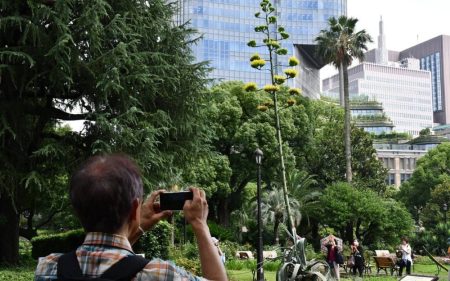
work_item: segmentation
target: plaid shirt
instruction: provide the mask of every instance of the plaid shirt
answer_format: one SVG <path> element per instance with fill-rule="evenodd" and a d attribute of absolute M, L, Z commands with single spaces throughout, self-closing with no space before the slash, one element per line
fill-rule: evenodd
<path fill-rule="evenodd" d="M 134 255 L 130 244 L 127 238 L 122 236 L 102 233 L 87 233 L 86 237 L 83 244 L 77 248 L 76 252 L 81 270 L 85 277 L 94 278 L 98 277 L 119 260 L 130 255 Z M 144 269 L 137 274 L 133 281 L 145 281 L 149 280 L 162 281 L 201 281 L 205 279 L 194 276 L 171 262 L 158 259 L 153 259 L 146 265 Z M 39 262 L 35 274 L 35 281 L 57 280 L 57 264 L 59 257 L 63 254 L 51 254 L 47 256 L 39 258 Z"/>

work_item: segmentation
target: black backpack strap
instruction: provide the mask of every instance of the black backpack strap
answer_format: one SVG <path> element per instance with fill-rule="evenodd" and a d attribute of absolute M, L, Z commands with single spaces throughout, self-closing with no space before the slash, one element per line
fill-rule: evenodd
<path fill-rule="evenodd" d="M 59 281 L 70 280 L 86 280 L 83 276 L 81 269 L 78 262 L 78 261 L 75 250 L 71 252 L 67 253 L 60 256 L 58 260 L 57 267 L 57 276 Z"/>
<path fill-rule="evenodd" d="M 60 255 L 57 265 L 57 280 L 62 281 L 74 281 L 97 280 L 99 281 L 104 280 L 129 281 L 149 263 L 149 260 L 137 255 L 133 255 L 125 257 L 118 261 L 107 270 L 98 278 L 91 279 L 83 276 L 75 251 Z"/>
<path fill-rule="evenodd" d="M 121 281 L 129 281 L 149 263 L 149 260 L 137 255 L 131 255 L 123 258 L 113 265 L 101 275 L 101 279 Z"/>

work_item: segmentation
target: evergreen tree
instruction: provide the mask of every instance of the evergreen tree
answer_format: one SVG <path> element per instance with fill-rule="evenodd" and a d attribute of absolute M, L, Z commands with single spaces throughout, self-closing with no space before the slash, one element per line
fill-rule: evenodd
<path fill-rule="evenodd" d="M 34 0 L 26 1 L 4 0 L 0 3 L 0 225 L 0 262 L 17 263 L 18 257 L 19 217 L 26 212 L 28 218 L 43 208 L 52 208 L 52 202 L 41 202 L 42 195 L 51 198 L 63 197 L 68 174 L 81 159 L 95 153 L 119 151 L 128 153 L 135 157 L 140 165 L 147 185 L 172 176 L 193 155 L 203 148 L 205 130 L 199 120 L 202 114 L 203 89 L 206 82 L 206 66 L 202 63 L 195 65 L 189 46 L 195 39 L 194 32 L 185 26 L 175 26 L 172 21 L 175 6 L 162 0 L 144 1 L 110 0 Z M 62 121 L 85 120 L 83 130 L 79 132 L 63 131 L 57 129 Z"/>

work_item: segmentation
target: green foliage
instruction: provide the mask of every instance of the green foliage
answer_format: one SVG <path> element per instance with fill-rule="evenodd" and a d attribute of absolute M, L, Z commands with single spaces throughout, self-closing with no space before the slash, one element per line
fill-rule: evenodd
<path fill-rule="evenodd" d="M 280 158 L 277 149 L 276 129 L 274 123 L 274 113 L 271 109 L 264 113 L 257 110 L 258 105 L 265 103 L 270 107 L 273 103 L 269 93 L 260 93 L 256 94 L 244 91 L 242 82 L 225 82 L 211 89 L 208 117 L 209 127 L 211 131 L 212 147 L 218 158 L 222 156 L 224 166 L 214 165 L 204 165 L 195 173 L 200 175 L 219 174 L 222 181 L 221 186 L 208 202 L 213 214 L 217 213 L 218 221 L 225 221 L 232 211 L 240 209 L 245 198 L 241 195 L 248 183 L 256 177 L 256 167 L 253 156 L 254 150 L 258 147 L 264 151 L 264 159 L 262 167 L 263 180 L 269 183 L 280 178 L 279 169 Z M 297 106 L 286 108 L 280 113 L 280 121 L 286 135 L 283 147 L 286 160 L 286 169 L 291 170 L 296 162 L 289 144 L 301 146 L 307 136 L 307 116 L 303 108 L 310 102 L 298 96 L 293 98 L 297 101 Z M 279 94 L 282 101 L 288 100 L 289 95 L 283 87 Z M 229 170 L 231 167 L 231 174 L 227 174 Z M 216 172 L 210 171 L 217 168 Z"/>
<path fill-rule="evenodd" d="M 5 47 L 0 50 L 0 168 L 0 204 L 10 206 L 8 212 L 25 211 L 31 215 L 31 229 L 67 209 L 66 186 L 68 175 L 81 160 L 92 154 L 119 151 L 133 155 L 141 167 L 147 189 L 159 182 L 172 178 L 207 150 L 208 137 L 203 115 L 206 98 L 205 92 L 207 67 L 205 63 L 195 63 L 189 46 L 196 41 L 196 34 L 185 24 L 178 26 L 173 23 L 175 5 L 162 0 L 132 2 L 123 0 L 113 1 L 94 0 L 90 1 L 75 0 L 71 1 L 7 1 L 2 4 L 2 17 L 0 21 L 0 40 Z M 58 128 L 64 121 L 85 120 L 83 130 L 78 132 Z M 0 259 L 15 260 L 16 253 L 7 253 L 1 248 Z M 17 243 L 16 231 L 4 235 L 14 240 L 3 243 Z M 44 221 L 32 221 L 35 214 L 40 214 Z M 9 216 L 11 225 L 16 225 Z"/>
<path fill-rule="evenodd" d="M 172 226 L 168 222 L 164 221 L 160 221 L 159 223 L 155 225 L 152 229 L 141 236 L 137 242 L 133 247 L 134 251 L 140 253 L 145 253 L 146 258 L 150 259 L 154 258 L 167 259 L 169 256 L 169 250 L 171 230 Z"/>
<path fill-rule="evenodd" d="M 229 228 L 225 227 L 213 222 L 209 222 L 208 225 L 210 230 L 211 236 L 218 238 L 221 241 L 226 241 L 224 240 L 233 241 L 234 239 L 234 235 L 232 231 Z"/>
<path fill-rule="evenodd" d="M 439 184 L 443 184 L 445 182 L 450 182 L 450 143 L 442 143 L 433 149 L 429 150 L 427 154 L 418 160 L 416 168 L 411 178 L 402 185 L 400 189 L 399 197 L 412 212 L 414 206 L 421 207 L 425 206 L 431 199 L 431 193 Z"/>
<path fill-rule="evenodd" d="M 442 256 L 446 256 L 448 247 L 447 242 L 447 238 L 450 237 L 450 224 L 440 223 L 431 228 L 419 231 L 411 238 L 411 243 L 417 251 L 422 252 L 422 248 L 425 247 L 431 254 Z"/>
<path fill-rule="evenodd" d="M 399 244 L 399 237 L 406 236 L 411 236 L 413 226 L 413 222 L 411 216 L 402 204 L 392 199 L 383 199 L 371 190 L 356 188 L 345 183 L 337 183 L 327 188 L 321 198 L 321 203 L 322 209 L 319 214 L 321 224 L 331 227 L 338 231 L 337 235 L 341 235 L 348 241 L 357 238 L 365 245 L 371 247 L 374 245 L 386 247 Z M 355 232 L 356 237 L 352 236 Z"/>
<path fill-rule="evenodd" d="M 83 243 L 85 235 L 84 231 L 80 229 L 76 230 L 73 230 L 57 234 L 42 235 L 35 237 L 31 240 L 32 248 L 32 257 L 35 259 L 46 256 L 52 253 L 66 253 L 74 250 Z"/>
<path fill-rule="evenodd" d="M 170 249 L 170 256 L 169 254 L 170 259 L 174 261 L 176 265 L 183 267 L 188 271 L 196 275 L 201 275 L 200 264 L 198 252 L 198 248 L 196 244 L 187 243 L 182 246 L 173 248 Z"/>
<path fill-rule="evenodd" d="M 227 270 L 254 270 L 256 267 L 256 261 L 255 259 L 251 260 L 243 260 L 234 259 L 227 261 L 226 266 Z M 279 261 L 269 261 L 265 260 L 263 268 L 267 271 L 277 271 L 280 266 L 281 262 Z"/>
<path fill-rule="evenodd" d="M 343 136 L 344 120 L 344 116 L 342 108 L 332 103 L 321 101 L 312 101 L 311 111 L 308 115 L 312 133 L 311 141 L 307 143 L 307 152 L 303 152 L 306 159 L 304 165 L 308 167 L 308 173 L 315 175 L 319 186 L 323 188 L 331 184 L 345 179 L 345 166 L 344 139 L 336 136 Z M 381 194 L 385 192 L 386 188 L 385 180 L 387 171 L 376 157 L 376 153 L 371 136 L 366 132 L 361 129 L 352 126 L 351 140 L 352 148 L 352 163 L 353 181 L 355 181 L 355 186 L 369 188 Z"/>
<path fill-rule="evenodd" d="M 322 30 L 315 40 L 317 42 L 318 48 L 317 52 L 325 61 L 325 63 L 331 63 L 338 68 L 342 62 L 346 66 L 350 66 L 354 58 L 361 60 L 364 58 L 364 53 L 367 49 L 367 43 L 372 42 L 372 37 L 363 30 L 355 32 L 355 26 L 359 19 L 343 16 L 338 18 L 332 17 L 328 19 L 329 28 Z"/>
<path fill-rule="evenodd" d="M 34 273 L 36 266 L 35 262 L 32 264 L 24 266 L 8 267 L 6 267 L 0 266 L 0 280 L 19 281 L 25 281 L 34 280 Z"/>

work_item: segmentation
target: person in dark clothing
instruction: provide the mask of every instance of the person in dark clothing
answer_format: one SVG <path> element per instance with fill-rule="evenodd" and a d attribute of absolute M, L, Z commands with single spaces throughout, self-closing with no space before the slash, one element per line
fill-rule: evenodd
<path fill-rule="evenodd" d="M 357 275 L 356 274 L 357 269 L 360 277 L 363 277 L 363 275 L 365 264 L 362 245 L 361 247 L 356 239 L 352 242 L 351 247 L 351 254 L 354 258 L 355 263 L 352 270 L 353 270 L 353 275 Z"/>
<path fill-rule="evenodd" d="M 336 280 L 340 280 L 339 268 L 339 264 L 337 261 L 337 257 L 339 253 L 339 250 L 335 239 L 332 237 L 326 245 L 327 251 L 327 256 L 326 258 L 327 262 L 334 273 Z"/>

